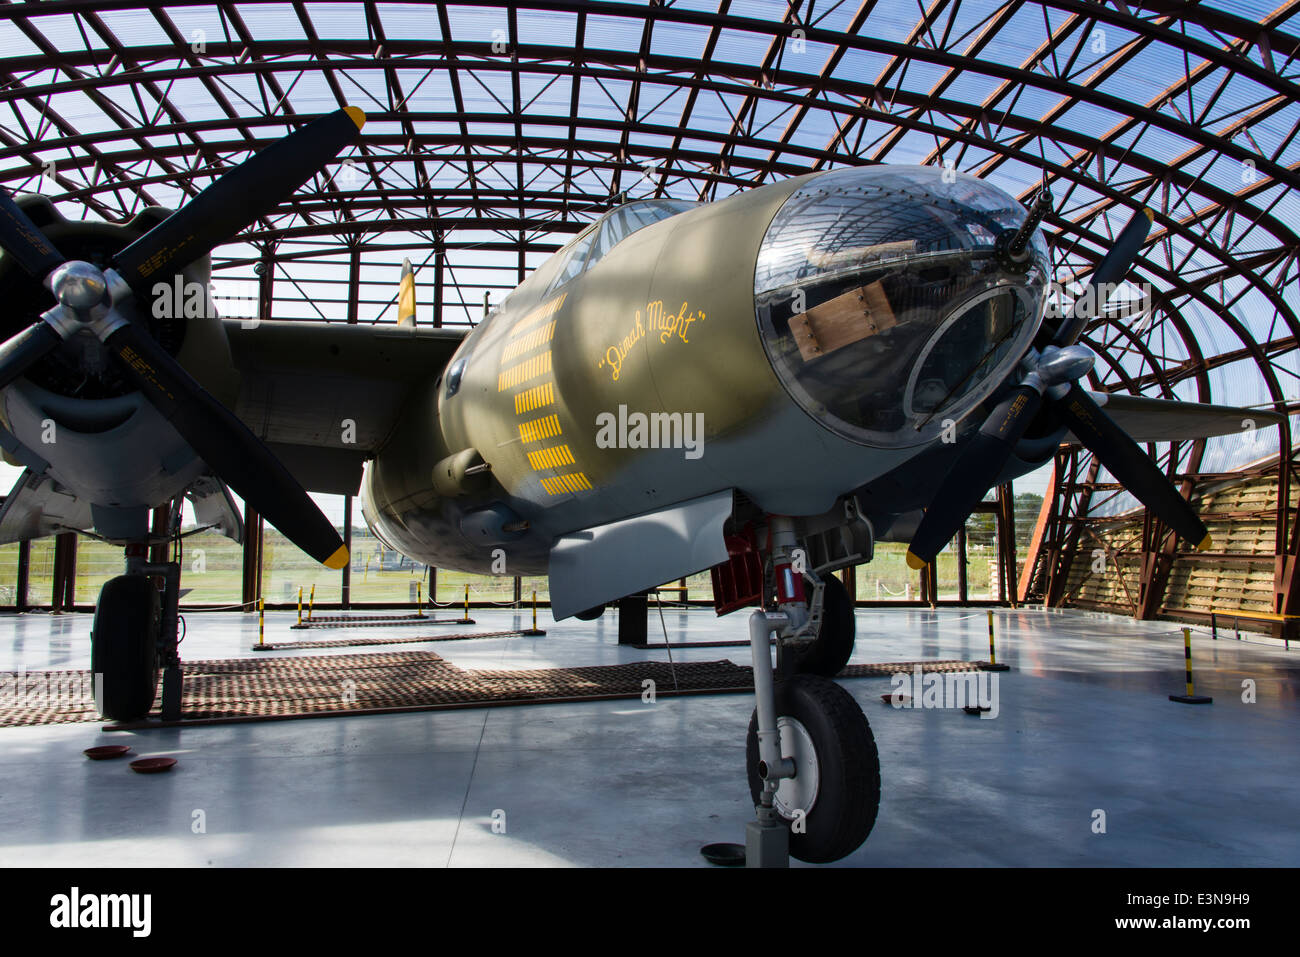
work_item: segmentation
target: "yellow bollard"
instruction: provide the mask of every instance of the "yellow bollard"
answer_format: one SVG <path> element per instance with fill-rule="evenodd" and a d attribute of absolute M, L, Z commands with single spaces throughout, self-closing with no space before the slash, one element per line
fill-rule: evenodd
<path fill-rule="evenodd" d="M 535 589 L 532 593 L 532 625 L 531 629 L 522 630 L 521 634 L 527 636 L 537 636 L 544 635 L 545 631 L 539 629 L 537 625 L 537 594 Z"/>
<path fill-rule="evenodd" d="M 469 601 L 470 587 L 468 583 L 465 585 L 464 596 L 464 618 L 467 622 L 470 616 L 469 613 Z"/>
<path fill-rule="evenodd" d="M 250 649 L 255 652 L 270 651 L 275 650 L 276 646 L 265 643 L 265 603 L 263 598 L 259 596 L 256 601 L 258 616 L 258 637 L 257 641 Z"/>
<path fill-rule="evenodd" d="M 1194 688 L 1191 653 L 1190 628 L 1184 627 L 1182 631 L 1184 639 L 1185 677 L 1185 695 L 1169 695 L 1169 699 L 1180 703 L 1199 704 L 1205 704 L 1212 703 L 1212 697 L 1195 695 Z"/>
<path fill-rule="evenodd" d="M 424 617 L 423 613 L 422 582 L 417 582 L 417 617 Z"/>
<path fill-rule="evenodd" d="M 978 662 L 977 667 L 982 671 L 1010 671 L 1009 665 L 996 663 L 995 650 L 994 613 L 991 609 L 987 611 L 989 646 L 989 660 L 985 662 Z"/>
<path fill-rule="evenodd" d="M 314 598 L 315 586 L 313 582 L 310 593 L 307 619 L 309 622 L 312 620 L 314 607 Z"/>
<path fill-rule="evenodd" d="M 302 609 L 303 589 L 301 586 L 298 590 L 297 603 L 297 625 L 302 626 Z"/>

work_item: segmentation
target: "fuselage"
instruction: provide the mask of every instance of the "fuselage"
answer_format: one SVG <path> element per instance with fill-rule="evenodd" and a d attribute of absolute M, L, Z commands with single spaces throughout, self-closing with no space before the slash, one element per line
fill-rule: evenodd
<path fill-rule="evenodd" d="M 451 361 L 416 388 L 367 469 L 362 486 L 362 510 L 375 533 L 407 555 L 438 566 L 481 572 L 541 574 L 557 537 L 731 489 L 764 513 L 798 516 L 823 514 L 850 491 L 876 506 L 878 531 L 902 511 L 919 507 L 977 417 L 972 415 L 1010 374 L 1042 319 L 1047 251 L 1036 238 L 1027 268 L 1010 269 L 997 255 L 997 242 L 1026 219 L 1014 198 L 972 177 L 926 167 L 860 167 L 798 177 L 704 205 L 667 201 L 632 203 L 609 212 L 541 266 L 463 340 Z M 124 542 L 142 536 L 147 509 L 174 498 L 205 468 L 182 438 L 94 354 L 97 343 L 87 338 L 85 355 L 70 345 L 34 374 L 4 390 L 3 421 L 34 465 L 93 508 L 97 533 Z M 208 302 L 194 318 L 180 312 L 159 324 L 156 335 L 177 334 L 177 357 L 220 401 L 233 406 L 238 380 L 224 336 Z M 68 224 L 62 242 L 88 261 L 110 253 L 150 224 L 117 227 Z M 34 286 L 19 312 L 39 309 L 46 292 Z M 206 291 L 206 260 L 186 272 Z"/>
<path fill-rule="evenodd" d="M 556 537 L 725 489 L 736 489 L 766 513 L 820 515 L 840 497 L 956 441 L 977 409 L 1013 370 L 1041 321 L 1047 253 L 1037 239 L 1030 268 L 1010 271 L 993 254 L 998 235 L 1022 223 L 1025 212 L 1013 198 L 975 179 L 934 169 L 871 167 L 795 178 L 629 228 L 633 209 L 610 213 L 540 267 L 467 337 L 443 374 L 413 398 L 384 448 L 369 465 L 363 487 L 365 516 L 377 534 L 408 555 L 438 566 L 484 572 L 543 574 Z"/>

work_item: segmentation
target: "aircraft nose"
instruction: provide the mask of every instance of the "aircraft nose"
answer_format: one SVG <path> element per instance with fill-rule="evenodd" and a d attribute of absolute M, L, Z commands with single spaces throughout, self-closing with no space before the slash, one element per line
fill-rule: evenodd
<path fill-rule="evenodd" d="M 876 166 L 837 170 L 807 181 L 780 208 L 764 236 L 755 270 L 755 307 L 766 350 L 783 384 L 801 406 L 831 430 L 864 445 L 905 448 L 933 440 L 946 425 L 970 412 L 1006 379 L 1029 346 L 1043 314 L 1049 265 L 1046 245 L 1036 233 L 1023 266 L 1008 262 L 999 252 L 998 238 L 1023 223 L 1028 213 L 1013 197 L 980 179 L 931 167 Z"/>

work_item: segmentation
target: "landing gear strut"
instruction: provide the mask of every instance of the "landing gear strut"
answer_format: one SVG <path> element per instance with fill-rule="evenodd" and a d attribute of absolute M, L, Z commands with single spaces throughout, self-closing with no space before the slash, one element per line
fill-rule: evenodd
<path fill-rule="evenodd" d="M 789 853 L 804 861 L 822 863 L 837 860 L 855 851 L 866 839 L 874 825 L 880 798 L 878 753 L 866 717 L 850 694 L 820 673 L 797 673 L 799 661 L 808 662 L 808 644 L 794 645 L 827 610 L 816 602 L 828 594 L 824 582 L 810 604 L 792 570 L 793 522 L 775 515 L 772 519 L 772 555 L 779 611 L 753 611 L 749 623 L 756 703 L 747 738 L 747 771 L 757 818 L 746 827 L 746 865 L 753 867 L 787 866 Z M 811 658 L 823 672 L 837 673 L 848 659 L 842 642 L 822 644 L 820 656 Z M 772 634 L 776 634 L 778 663 L 800 646 L 802 654 L 784 665 L 779 680 L 774 673 L 770 647 Z M 852 630 L 848 631 L 848 653 L 852 648 Z"/>
<path fill-rule="evenodd" d="M 155 700 L 160 671 L 163 678 L 162 719 L 179 720 L 180 712 L 181 671 L 178 651 L 180 566 L 177 562 L 148 563 L 146 544 L 134 544 L 126 547 L 126 573 L 109 580 L 101 589 L 92 624 L 91 668 L 94 680 L 96 708 L 104 718 L 121 722 L 140 719 L 148 715 Z M 161 590 L 155 580 L 162 579 Z"/>

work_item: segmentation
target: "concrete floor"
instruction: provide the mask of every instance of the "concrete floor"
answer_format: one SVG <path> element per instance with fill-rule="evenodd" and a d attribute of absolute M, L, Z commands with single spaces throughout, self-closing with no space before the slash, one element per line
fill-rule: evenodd
<path fill-rule="evenodd" d="M 120 865 L 707 866 L 697 851 L 705 842 L 741 840 L 751 812 L 744 776 L 744 734 L 753 703 L 749 696 L 719 696 L 538 706 L 108 733 L 97 724 L 0 729 L 0 865 Z M 1193 634 L 1198 692 L 1214 696 L 1212 706 L 1172 704 L 1167 695 L 1182 692 L 1182 641 L 1176 627 L 1085 613 L 999 610 L 999 656 L 1014 668 L 1000 676 L 998 718 L 984 721 L 957 710 L 894 709 L 879 700 L 891 687 L 887 678 L 845 680 L 870 720 L 880 752 L 884 792 L 878 820 L 869 841 L 841 866 L 1296 866 L 1300 861 L 1295 799 L 1300 766 L 1300 649 Z M 665 652 L 618 648 L 613 612 L 597 623 L 540 621 L 547 636 L 425 644 L 461 668 L 534 668 L 666 658 Z M 856 662 L 987 657 L 986 620 L 982 610 L 859 610 Z M 0 671 L 89 667 L 89 616 L 32 614 L 0 619 Z M 183 655 L 190 659 L 252 655 L 256 617 L 190 613 Z M 734 640 L 744 637 L 744 615 L 718 619 L 708 609 L 665 613 L 672 641 Z M 123 762 L 87 762 L 81 749 L 101 743 L 130 743 L 139 755 L 172 754 L 180 763 L 170 775 L 133 775 Z M 270 613 L 267 640 L 417 634 L 410 628 L 289 632 L 292 614 Z M 512 611 L 475 611 L 476 626 L 446 626 L 424 632 L 485 631 L 516 627 Z M 748 664 L 747 648 L 675 649 L 675 661 L 731 659 Z M 1241 700 L 1245 679 L 1255 681 L 1257 704 Z M 1093 833 L 1097 810 L 1105 812 L 1105 833 Z M 652 607 L 651 640 L 663 637 Z"/>

